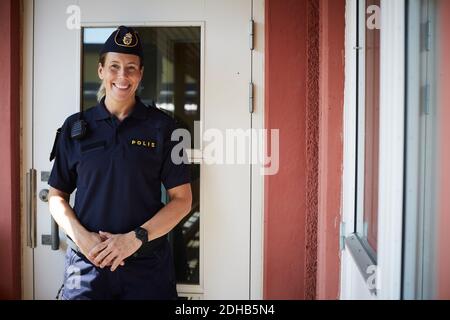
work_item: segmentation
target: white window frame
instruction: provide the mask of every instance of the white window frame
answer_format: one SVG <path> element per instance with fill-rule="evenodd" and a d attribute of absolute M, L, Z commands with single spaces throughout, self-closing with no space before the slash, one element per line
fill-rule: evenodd
<path fill-rule="evenodd" d="M 389 31 L 380 33 L 380 102 L 379 159 L 378 240 L 376 274 L 376 299 L 401 299 L 402 234 L 403 212 L 404 146 L 405 92 L 405 0 L 381 0 L 381 29 Z M 355 52 L 356 36 L 356 0 L 347 0 L 346 20 L 347 24 L 346 37 L 346 78 L 344 120 L 344 159 L 343 182 L 343 234 L 346 244 L 344 250 L 348 250 L 358 268 L 359 272 L 366 281 L 369 275 L 362 264 L 367 263 L 367 252 L 360 250 L 361 241 L 356 237 L 355 242 L 355 220 L 356 156 L 356 89 L 358 85 L 356 74 L 357 61 Z M 355 268 L 344 266 L 342 272 L 341 298 L 359 298 L 351 282 Z M 343 264 L 346 264 L 346 256 L 343 256 Z"/>

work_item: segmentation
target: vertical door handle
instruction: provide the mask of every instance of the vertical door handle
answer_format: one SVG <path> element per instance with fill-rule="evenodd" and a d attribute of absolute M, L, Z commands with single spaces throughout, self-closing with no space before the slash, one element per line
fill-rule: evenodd
<path fill-rule="evenodd" d="M 26 218 L 26 226 L 27 246 L 31 248 L 36 248 L 36 169 L 30 169 L 26 176 L 26 213 L 27 211 Z"/>

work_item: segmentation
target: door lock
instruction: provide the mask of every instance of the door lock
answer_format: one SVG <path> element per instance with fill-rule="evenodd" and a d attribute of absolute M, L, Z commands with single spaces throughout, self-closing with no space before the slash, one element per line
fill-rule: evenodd
<path fill-rule="evenodd" d="M 39 197 L 41 201 L 46 202 L 48 202 L 48 196 L 49 190 L 47 189 L 42 189 L 39 193 Z"/>

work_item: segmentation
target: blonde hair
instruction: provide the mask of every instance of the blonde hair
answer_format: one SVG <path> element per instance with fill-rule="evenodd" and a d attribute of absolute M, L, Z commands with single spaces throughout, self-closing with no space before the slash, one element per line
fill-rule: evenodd
<path fill-rule="evenodd" d="M 97 100 L 99 103 L 106 94 L 106 91 L 104 83 L 104 81 L 103 80 L 98 90 L 96 96 L 97 96 Z M 99 60 L 99 65 L 100 63 L 103 68 L 106 58 L 106 54 L 108 53 L 104 53 L 100 55 Z"/>
<path fill-rule="evenodd" d="M 106 91 L 105 86 L 103 80 L 98 90 L 96 96 L 97 96 L 97 100 L 99 103 L 106 94 Z"/>

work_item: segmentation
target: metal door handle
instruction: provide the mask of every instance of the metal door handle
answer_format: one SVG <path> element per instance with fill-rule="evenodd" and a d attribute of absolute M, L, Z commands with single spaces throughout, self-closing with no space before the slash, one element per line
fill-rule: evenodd
<path fill-rule="evenodd" d="M 31 248 L 36 248 L 36 169 L 30 169 L 26 176 L 26 205 L 27 213 L 26 217 L 27 223 L 26 228 L 27 242 L 27 246 Z"/>

